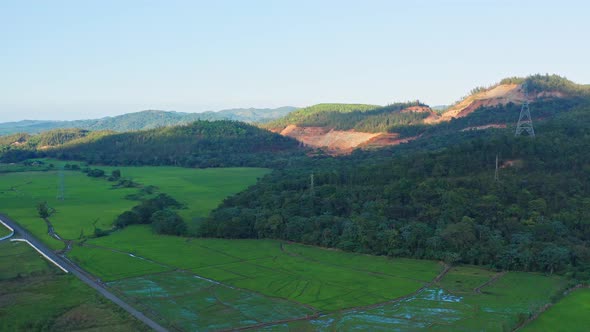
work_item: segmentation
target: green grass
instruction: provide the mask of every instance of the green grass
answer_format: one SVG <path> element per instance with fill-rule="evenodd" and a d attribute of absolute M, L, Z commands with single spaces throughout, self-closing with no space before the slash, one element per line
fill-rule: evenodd
<path fill-rule="evenodd" d="M 113 304 L 104 299 L 93 290 L 73 276 L 62 273 L 57 267 L 49 264 L 35 251 L 24 242 L 0 242 L 0 331 L 78 331 L 82 330 L 105 331 L 135 331 L 148 329 Z"/>
<path fill-rule="evenodd" d="M 257 179 L 269 173 L 270 169 L 258 168 L 224 168 L 196 169 L 173 167 L 108 167 L 96 166 L 96 168 L 102 169 L 109 173 L 113 170 L 119 169 L 123 178 L 129 178 L 140 184 L 156 186 L 160 191 L 168 194 L 187 206 L 187 209 L 180 210 L 179 214 L 188 222 L 197 217 L 204 217 L 221 203 L 226 197 L 239 192 L 256 183 Z"/>
<path fill-rule="evenodd" d="M 329 311 L 386 301 L 413 292 L 435 277 L 442 268 L 437 262 L 399 259 L 392 260 L 381 257 L 358 255 L 310 247 L 288 245 L 289 250 L 300 251 L 306 255 L 295 254 L 281 250 L 281 242 L 271 240 L 245 240 L 193 239 L 156 235 L 146 226 L 134 226 L 106 237 L 89 240 L 88 244 L 120 250 L 172 267 L 190 271 L 198 275 L 238 287 L 252 290 L 269 296 L 288 299 L 316 307 L 320 310 Z M 109 271 L 97 271 L 98 276 L 106 280 L 116 279 L 116 267 Z M 309 259 L 316 256 L 321 257 L 330 257 L 330 261 L 314 261 Z M 82 259 L 86 259 L 84 253 L 75 248 L 73 254 Z M 416 270 L 417 279 L 411 277 L 411 270 Z M 110 253 L 105 249 L 105 255 Z"/>
<path fill-rule="evenodd" d="M 22 242 L 11 242 L 6 240 L 0 243 L 0 280 L 5 280 L 19 277 L 25 277 L 38 274 L 42 274 L 52 270 L 49 264 L 27 244 Z"/>
<path fill-rule="evenodd" d="M 270 330 L 380 330 L 413 330 L 427 328 L 452 331 L 495 330 L 509 329 L 543 305 L 564 286 L 564 279 L 536 274 L 511 272 L 485 287 L 478 294 L 473 290 L 492 278 L 496 272 L 469 266 L 454 267 L 442 280 L 409 299 L 372 309 L 341 312 L 345 309 L 385 302 L 413 293 L 435 278 L 442 268 L 438 262 L 369 256 L 271 240 L 235 240 L 186 238 L 154 234 L 148 225 L 132 226 L 104 237 L 86 240 L 83 246 L 75 245 L 69 254 L 70 258 L 144 308 L 157 311 L 157 317 L 167 324 L 189 330 L 216 327 L 222 328 L 244 326 L 275 319 L 291 318 L 310 313 L 303 304 L 329 314 L 315 320 L 275 326 Z M 66 172 L 66 200 L 57 201 L 57 171 L 0 174 L 0 205 L 2 210 L 53 247 L 61 248 L 64 244 L 48 237 L 46 225 L 37 215 L 36 203 L 45 200 L 57 211 L 50 219 L 62 237 L 73 239 L 93 231 L 93 221 L 99 228 L 108 229 L 117 215 L 138 203 L 124 198 L 139 189 L 112 189 L 112 182 L 90 178 L 79 172 Z M 144 185 L 152 185 L 187 205 L 181 212 L 186 221 L 204 216 L 228 196 L 242 190 L 269 171 L 264 169 L 185 169 L 170 167 L 120 167 L 122 175 Z M 64 301 L 74 316 L 83 311 L 96 312 L 98 316 L 112 311 L 69 276 L 57 274 L 44 260 L 29 260 L 24 253 L 4 251 L 10 262 L 23 255 L 13 269 L 0 269 L 0 277 L 14 281 L 19 272 L 26 279 L 49 275 L 51 280 L 30 291 L 52 302 Z M 0 293 L 0 317 L 7 310 L 10 323 L 0 323 L 0 330 L 13 330 L 33 307 L 48 313 L 51 307 L 38 304 L 40 298 L 33 296 L 19 309 L 18 305 L 4 308 Z M 61 313 L 43 317 L 33 330 L 63 314 L 65 308 L 57 306 Z M 79 299 L 93 298 L 83 308 Z M 116 315 L 109 318 L 117 326 Z M 115 168 L 97 167 L 109 172 Z M 161 295 L 154 295 L 154 290 L 163 291 Z M 216 284 L 196 276 L 220 282 Z M 11 284 L 9 288 L 25 289 Z"/>
<path fill-rule="evenodd" d="M 101 179 L 91 178 L 80 172 L 65 171 L 65 200 L 58 200 L 58 172 L 49 171 L 47 172 L 28 172 L 0 174 L 0 204 L 3 212 L 26 228 L 52 248 L 57 249 L 62 248 L 64 244 L 48 236 L 46 223 L 38 216 L 37 207 L 38 202 L 47 201 L 49 206 L 56 211 L 49 218 L 58 234 L 64 239 L 78 239 L 81 234 L 90 235 L 94 233 L 94 226 L 104 229 L 110 229 L 113 221 L 119 214 L 138 203 L 124 198 L 127 194 L 135 193 L 138 189 L 112 189 L 112 183 Z"/>
<path fill-rule="evenodd" d="M 556 304 L 543 313 L 535 320 L 523 328 L 523 331 L 529 332 L 544 331 L 562 331 L 567 332 L 588 331 L 590 324 L 590 289 L 586 288 L 576 290 L 568 295 Z"/>
<path fill-rule="evenodd" d="M 524 273 L 511 273 L 506 274 L 494 283 L 484 288 L 484 293 L 456 294 L 437 287 L 428 288 L 408 299 L 369 310 L 355 310 L 342 313 L 329 314 L 318 319 L 271 326 L 266 330 L 273 331 L 335 331 L 346 330 L 389 331 L 408 331 L 427 330 L 450 331 L 508 331 L 517 326 L 519 319 L 526 318 L 531 313 L 550 301 L 550 297 L 560 291 L 566 282 L 560 278 Z M 442 280 L 441 284 L 452 284 L 462 276 L 476 284 L 475 280 L 487 275 L 492 276 L 493 272 L 473 267 L 452 269 Z M 472 287 L 465 288 L 461 286 L 461 292 Z M 545 331 L 554 331 L 549 327 Z"/>
<path fill-rule="evenodd" d="M 0 238 L 1 238 L 10 234 L 12 232 L 2 224 L 0 224 Z"/>
<path fill-rule="evenodd" d="M 33 165 L 28 166 L 21 164 L 15 164 L 17 163 L 12 164 L 0 163 L 0 173 L 18 172 L 33 171 L 45 171 L 50 170 L 55 168 L 55 164 L 52 168 L 47 164 L 32 166 Z"/>
<path fill-rule="evenodd" d="M 39 218 L 36 207 L 39 202 L 45 201 L 57 211 L 49 218 L 58 234 L 64 239 L 78 239 L 82 235 L 92 235 L 95 227 L 109 230 L 118 215 L 139 203 L 124 198 L 139 191 L 135 188 L 127 188 L 113 189 L 113 183 L 102 179 L 91 178 L 79 171 L 65 171 L 65 200 L 58 200 L 58 171 L 47 172 L 25 172 L 0 174 L 0 200 L 1 212 L 5 213 L 25 227 L 54 250 L 62 248 L 63 244 L 47 235 L 47 227 L 43 220 Z M 254 184 L 257 178 L 267 173 L 267 169 L 236 168 L 220 169 L 191 169 L 172 167 L 121 167 L 123 176 L 130 177 L 135 181 L 145 185 L 153 185 L 158 187 L 160 192 L 165 192 L 185 204 L 187 208 L 178 212 L 188 221 L 195 217 L 203 217 L 220 203 L 227 196 L 244 189 L 249 185 Z M 115 168 L 99 167 L 109 171 Z"/>
<path fill-rule="evenodd" d="M 68 254 L 68 257 L 81 266 L 87 271 L 96 276 L 104 276 L 103 281 L 108 281 L 139 276 L 167 271 L 172 269 L 150 261 L 132 256 L 128 254 L 97 248 L 75 246 L 75 249 Z"/>
<path fill-rule="evenodd" d="M 314 313 L 311 309 L 295 303 L 279 299 L 273 299 L 251 292 L 222 285 L 207 280 L 196 278 L 188 273 L 178 272 L 174 272 L 129 279 L 108 283 L 119 293 L 127 299 L 150 312 L 157 312 L 162 323 L 187 331 L 229 329 L 296 317 L 304 317 Z"/>
<path fill-rule="evenodd" d="M 474 289 L 482 285 L 496 275 L 496 272 L 487 270 L 473 266 L 460 266 L 456 267 L 453 267 L 451 271 L 446 275 L 444 279 L 440 281 L 438 285 L 443 288 L 454 293 L 473 293 Z"/>

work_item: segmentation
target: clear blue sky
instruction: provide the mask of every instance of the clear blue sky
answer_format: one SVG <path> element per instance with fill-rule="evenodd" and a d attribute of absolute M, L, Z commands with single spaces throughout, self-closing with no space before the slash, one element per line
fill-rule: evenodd
<path fill-rule="evenodd" d="M 507 76 L 520 76 L 535 73 L 557 73 L 580 83 L 590 83 L 590 5 L 585 1 L 343 1 L 301 0 L 249 1 L 130 1 L 57 1 L 0 0 L 0 122 L 24 119 L 61 119 L 92 118 L 151 109 L 160 109 L 193 112 L 234 107 L 273 107 L 286 105 L 303 106 L 323 102 L 387 103 L 417 99 L 433 105 L 451 103 L 476 86 L 491 84 Z"/>

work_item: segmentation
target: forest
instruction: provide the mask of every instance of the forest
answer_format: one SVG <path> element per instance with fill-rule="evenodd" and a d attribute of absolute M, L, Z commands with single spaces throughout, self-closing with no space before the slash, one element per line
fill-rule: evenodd
<path fill-rule="evenodd" d="M 450 263 L 479 264 L 501 269 L 566 273 L 575 278 L 586 280 L 590 278 L 590 164 L 590 106 L 586 104 L 557 115 L 552 121 L 538 121 L 536 137 L 514 137 L 511 129 L 495 130 L 475 138 L 473 133 L 456 133 L 453 138 L 457 143 L 442 149 L 407 148 L 392 156 L 387 150 L 354 153 L 350 156 L 337 159 L 328 158 L 304 161 L 291 168 L 275 171 L 247 190 L 227 199 L 200 226 L 201 235 L 229 238 L 275 238 L 371 254 L 445 260 Z M 499 181 L 494 181 L 495 157 L 499 157 Z"/>
<path fill-rule="evenodd" d="M 83 130 L 56 130 L 33 136 L 26 134 L 22 144 L 4 144 L 0 156 L 0 162 L 18 162 L 29 158 L 50 157 L 59 159 L 84 161 L 91 164 L 112 165 L 131 165 L 135 166 L 146 165 L 168 165 L 190 167 L 266 166 L 267 167 L 277 167 L 287 163 L 287 158 L 294 159 L 304 156 L 305 150 L 299 147 L 299 143 L 291 138 L 281 136 L 242 122 L 225 120 L 221 121 L 197 121 L 187 125 L 124 133 L 102 132 L 92 132 L 88 134 Z M 62 144 L 40 149 L 41 143 L 46 141 Z M 79 132 L 85 135 L 64 135 L 71 132 Z M 12 135 L 6 142 L 19 137 Z"/>
<path fill-rule="evenodd" d="M 293 112 L 285 117 L 263 125 L 263 127 L 276 130 L 282 129 L 290 124 L 315 127 L 326 127 L 341 130 L 349 130 L 353 129 L 357 131 L 368 132 L 391 132 L 410 125 L 421 123 L 430 113 L 428 112 L 401 112 L 406 108 L 414 106 L 418 106 L 428 108 L 428 106 L 418 101 L 413 102 L 395 103 L 385 106 L 358 104 L 320 104 L 301 109 Z"/>

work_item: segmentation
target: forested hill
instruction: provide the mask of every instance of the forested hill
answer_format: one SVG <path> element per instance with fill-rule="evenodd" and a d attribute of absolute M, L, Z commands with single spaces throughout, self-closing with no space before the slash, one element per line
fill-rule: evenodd
<path fill-rule="evenodd" d="M 535 138 L 515 137 L 512 129 L 497 129 L 482 136 L 472 132 L 457 133 L 444 149 L 433 152 L 404 150 L 404 154 L 392 156 L 387 150 L 354 153 L 347 157 L 310 160 L 290 168 L 274 172 L 249 189 L 226 200 L 201 227 L 202 235 L 233 238 L 276 238 L 364 253 L 434 259 L 491 266 L 495 268 L 564 273 L 581 280 L 590 280 L 590 153 L 590 106 L 586 104 L 558 114 L 550 120 L 537 123 Z M 494 181 L 495 157 L 499 156 L 499 181 Z M 313 187 L 310 179 L 313 174 Z"/>
<path fill-rule="evenodd" d="M 320 104 L 300 109 L 289 114 L 282 118 L 275 120 L 263 125 L 263 127 L 273 130 L 279 131 L 290 125 L 309 127 L 327 127 L 331 129 L 344 130 L 353 130 L 365 132 L 386 132 L 396 127 L 407 125 L 414 123 L 418 123 L 432 112 L 428 106 L 417 101 L 404 103 L 397 103 L 386 106 L 371 105 L 363 104 Z"/>
<path fill-rule="evenodd" d="M 473 88 L 469 94 L 448 107 L 434 109 L 418 101 L 392 104 L 387 106 L 356 104 L 320 104 L 295 111 L 282 118 L 270 122 L 262 126 L 268 129 L 296 139 L 308 146 L 326 150 L 333 155 L 346 154 L 359 149 L 372 149 L 401 144 L 416 140 L 426 141 L 450 131 L 480 130 L 509 127 L 517 123 L 520 105 L 526 100 L 531 103 L 531 111 L 534 118 L 546 120 L 561 112 L 567 111 L 590 100 L 590 86 L 577 84 L 557 75 L 533 75 L 525 78 L 508 78 L 490 86 Z"/>
<path fill-rule="evenodd" d="M 38 133 L 49 130 L 60 128 L 76 128 L 95 131 L 100 130 L 107 130 L 120 132 L 151 129 L 159 127 L 170 126 L 190 123 L 199 120 L 233 120 L 251 123 L 263 123 L 286 115 L 297 108 L 287 106 L 273 109 L 240 108 L 223 110 L 215 112 L 212 111 L 200 113 L 187 113 L 152 110 L 130 113 L 118 116 L 87 120 L 63 121 L 50 121 L 28 120 L 16 122 L 0 123 L 0 135 L 5 135 L 19 133 Z"/>
<path fill-rule="evenodd" d="M 300 148 L 298 142 L 290 138 L 281 136 L 245 123 L 236 121 L 223 120 L 221 121 L 197 121 L 186 125 L 123 133 L 103 132 L 89 133 L 83 131 L 80 135 L 51 146 L 40 147 L 38 136 L 33 136 L 26 141 L 16 144 L 4 145 L 0 153 L 0 161 L 13 162 L 35 157 L 49 157 L 67 160 L 79 160 L 94 164 L 113 165 L 170 165 L 190 167 L 217 167 L 240 166 L 279 167 L 287 163 L 287 158 L 296 159 L 300 156 L 304 156 L 304 150 Z M 61 131 L 49 132 L 58 135 Z M 44 137 L 51 136 L 43 132 Z"/>
<path fill-rule="evenodd" d="M 506 105 L 511 103 L 520 104 L 526 99 L 530 102 L 542 102 L 550 100 L 561 99 L 590 98 L 590 85 L 577 84 L 563 77 L 556 75 L 532 75 L 527 77 L 518 77 L 506 78 L 497 83 L 487 87 L 477 87 L 471 90 L 469 94 L 450 106 L 433 110 L 427 105 L 418 101 L 391 104 L 386 106 L 359 104 L 320 104 L 300 109 L 262 126 L 272 130 L 279 131 L 290 125 L 305 127 L 325 127 L 338 130 L 352 130 L 360 132 L 394 132 L 404 127 L 415 125 L 435 125 L 439 123 L 468 116 L 479 109 Z"/>

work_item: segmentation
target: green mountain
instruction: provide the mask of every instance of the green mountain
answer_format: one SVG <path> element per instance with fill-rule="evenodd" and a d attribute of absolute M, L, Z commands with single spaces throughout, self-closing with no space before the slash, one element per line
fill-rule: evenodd
<path fill-rule="evenodd" d="M 66 121 L 51 121 L 25 120 L 17 122 L 0 123 L 0 135 L 5 135 L 17 133 L 37 133 L 49 130 L 61 128 L 76 128 L 96 131 L 97 130 L 108 130 L 121 132 L 139 130 L 151 129 L 161 127 L 190 123 L 199 120 L 233 120 L 251 123 L 263 123 L 286 115 L 297 108 L 288 106 L 274 109 L 267 109 L 243 108 L 223 110 L 217 112 L 189 113 L 172 112 L 168 111 L 149 110 L 112 117 L 106 117 L 101 119 Z"/>
<path fill-rule="evenodd" d="M 336 158 L 301 159 L 291 167 L 275 171 L 254 186 L 224 201 L 201 226 L 201 235 L 227 238 L 275 238 L 371 254 L 445 260 L 448 263 L 479 264 L 504 270 L 538 271 L 565 274 L 576 280 L 590 280 L 590 89 L 555 76 L 535 76 L 506 82 L 474 92 L 467 106 L 461 105 L 470 111 L 433 124 L 415 126 L 421 128 L 421 138 L 399 146 L 386 147 L 380 150 L 358 151 Z M 514 125 L 518 119 L 524 88 L 527 88 L 537 137 L 514 137 Z M 465 130 L 469 127 L 504 123 L 504 126 Z M 475 108 L 466 108 L 483 97 L 493 101 L 481 103 Z M 498 180 L 494 176 L 498 157 Z M 309 179 L 313 175 L 313 188 Z"/>
<path fill-rule="evenodd" d="M 397 127 L 420 121 L 432 112 L 425 104 L 415 101 L 416 102 L 397 103 L 385 106 L 361 104 L 320 104 L 300 109 L 290 113 L 284 117 L 272 121 L 262 126 L 273 130 L 281 130 L 290 125 L 309 127 L 325 127 L 338 130 L 353 130 L 367 132 L 385 132 L 390 131 Z"/>
<path fill-rule="evenodd" d="M 512 128 L 481 132 L 457 132 L 438 138 L 446 145 L 433 151 L 416 142 L 406 145 L 400 154 L 397 148 L 355 153 L 347 157 L 307 160 L 287 169 L 276 171 L 249 189 L 225 201 L 201 227 L 201 235 L 232 238 L 274 238 L 364 253 L 444 260 L 448 262 L 486 265 L 500 269 L 568 273 L 575 278 L 586 280 L 590 278 L 590 156 L 590 100 L 583 105 L 558 113 L 553 118 L 536 122 L 537 137 L 514 137 Z M 495 157 L 499 156 L 499 181 L 494 181 Z M 314 186 L 310 188 L 310 177 L 313 173 Z"/>
<path fill-rule="evenodd" d="M 85 161 L 92 164 L 113 165 L 169 165 L 191 167 L 218 167 L 241 166 L 276 167 L 286 163 L 286 158 L 303 157 L 304 150 L 300 149 L 297 141 L 242 122 L 226 120 L 218 121 L 198 121 L 185 125 L 122 133 L 103 131 L 92 132 L 79 129 L 60 129 L 42 133 L 37 135 L 21 134 L 2 137 L 0 141 L 0 162 L 17 162 L 28 158 L 47 157 L 69 160 Z"/>

